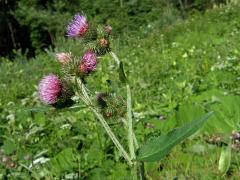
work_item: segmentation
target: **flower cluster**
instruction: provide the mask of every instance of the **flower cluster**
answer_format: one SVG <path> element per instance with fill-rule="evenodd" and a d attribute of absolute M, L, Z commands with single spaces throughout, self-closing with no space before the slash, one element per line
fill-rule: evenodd
<path fill-rule="evenodd" d="M 81 42 L 86 43 L 91 43 L 92 47 L 83 51 L 81 57 L 74 57 L 71 52 L 62 52 L 56 53 L 56 58 L 60 64 L 61 64 L 66 76 L 74 77 L 75 76 L 81 78 L 85 83 L 85 78 L 89 75 L 97 70 L 97 66 L 99 62 L 99 56 L 103 55 L 110 51 L 110 45 L 109 41 L 110 35 L 112 31 L 112 27 L 108 25 L 95 27 L 89 23 L 86 16 L 81 14 L 76 14 L 67 27 L 66 31 L 68 37 L 77 39 L 78 40 L 84 40 Z M 70 99 L 73 94 L 71 91 L 71 83 L 65 83 L 59 75 L 51 74 L 46 76 L 40 81 L 38 90 L 39 94 L 39 98 L 44 104 L 51 105 L 55 105 L 59 103 L 63 103 L 69 99 Z M 90 47 L 85 43 L 85 47 Z M 97 33 L 90 33 L 95 32 Z"/>
<path fill-rule="evenodd" d="M 101 93 L 97 95 L 96 101 L 93 101 L 90 89 L 89 91 L 86 85 L 88 77 L 97 70 L 97 66 L 101 62 L 99 57 L 111 51 L 110 44 L 110 36 L 112 33 L 112 27 L 108 25 L 104 26 L 99 25 L 95 26 L 87 21 L 86 16 L 77 13 L 67 27 L 67 36 L 76 40 L 79 40 L 83 47 L 78 49 L 80 54 L 76 57 L 70 52 L 61 52 L 56 54 L 56 58 L 61 65 L 62 71 L 62 75 L 51 74 L 46 76 L 40 81 L 38 90 L 39 92 L 39 99 L 45 104 L 54 106 L 56 108 L 63 108 L 67 106 L 71 106 L 74 102 L 80 100 L 89 108 L 99 121 L 112 141 L 121 153 L 130 166 L 134 164 L 132 160 L 135 160 L 134 148 L 138 149 L 138 144 L 132 128 L 131 99 L 131 95 L 129 86 L 127 83 L 127 90 L 128 108 L 126 108 L 124 99 L 113 92 Z M 122 123 L 128 130 L 129 143 L 130 155 L 127 152 L 114 133 L 111 129 L 110 124 L 104 119 L 113 120 L 119 120 L 118 124 Z M 126 79 L 122 65 L 118 67 L 122 69 L 119 72 L 119 76 L 124 76 Z M 118 63 L 119 61 L 116 55 L 112 51 L 110 54 Z M 127 122 L 123 117 L 127 115 L 129 122 Z M 74 90 L 76 97 L 72 97 L 74 94 Z"/>

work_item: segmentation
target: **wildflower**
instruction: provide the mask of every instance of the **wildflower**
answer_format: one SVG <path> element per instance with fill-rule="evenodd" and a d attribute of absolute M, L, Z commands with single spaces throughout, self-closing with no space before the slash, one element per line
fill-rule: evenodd
<path fill-rule="evenodd" d="M 41 81 L 39 85 L 39 97 L 40 99 L 43 103 L 51 105 L 56 103 L 62 95 L 63 85 L 61 81 L 58 77 L 59 76 L 53 75 L 55 74 L 52 74 L 45 76 Z"/>
<path fill-rule="evenodd" d="M 67 30 L 67 36 L 75 38 L 73 37 L 84 37 L 86 34 L 89 28 L 89 24 L 86 17 L 84 15 L 76 14 L 74 17 L 74 18 L 70 24 L 68 25 Z"/>
<path fill-rule="evenodd" d="M 61 64 L 66 65 L 71 61 L 71 53 L 66 53 L 62 52 L 60 53 L 56 53 L 56 57 Z"/>
<path fill-rule="evenodd" d="M 91 51 L 86 52 L 83 57 L 80 63 L 80 72 L 84 74 L 88 74 L 96 70 L 97 62 L 97 56 L 95 52 L 94 54 L 94 52 L 90 50 Z"/>

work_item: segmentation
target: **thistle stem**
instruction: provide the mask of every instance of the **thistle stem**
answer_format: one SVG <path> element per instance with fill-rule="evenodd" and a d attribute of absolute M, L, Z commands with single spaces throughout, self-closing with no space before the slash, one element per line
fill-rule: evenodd
<path fill-rule="evenodd" d="M 133 121 L 132 123 L 132 109 L 131 92 L 130 87 L 128 83 L 127 83 L 126 87 L 127 91 L 127 115 L 128 123 L 127 121 L 128 125 L 128 136 L 129 144 L 129 148 L 131 159 L 136 159 L 134 147 L 133 129 L 132 125 Z"/>
<path fill-rule="evenodd" d="M 131 160 L 131 159 L 128 154 L 123 147 L 116 137 L 107 123 L 102 116 L 96 109 L 92 108 L 91 108 L 94 113 L 97 117 L 106 131 L 109 136 L 112 140 L 115 145 L 121 153 L 126 160 L 131 167 L 133 164 Z"/>
<path fill-rule="evenodd" d="M 114 52 L 110 52 L 110 54 L 119 66 L 120 62 L 120 61 Z"/>
<path fill-rule="evenodd" d="M 91 100 L 86 90 L 86 88 L 85 86 L 80 79 L 77 79 L 77 85 L 80 86 L 81 91 L 80 94 L 82 94 L 84 98 L 83 99 L 81 95 L 80 97 L 84 102 L 91 110 L 93 112 L 100 122 L 111 139 L 117 148 L 131 167 L 133 165 L 132 161 L 130 157 L 121 144 L 115 135 L 112 131 L 111 129 L 101 114 L 95 109 Z"/>
<path fill-rule="evenodd" d="M 136 140 L 136 138 L 134 138 L 133 127 L 132 124 L 133 124 L 132 115 L 132 108 L 131 91 L 130 86 L 127 81 L 126 83 L 127 97 L 127 120 L 128 136 L 129 150 L 131 159 L 135 159 L 136 158 L 134 146 L 134 139 Z M 119 59 L 115 53 L 114 52 L 110 52 L 110 54 L 116 62 L 118 65 L 119 66 L 121 61 Z"/>
<path fill-rule="evenodd" d="M 137 149 L 139 148 L 139 145 L 135 134 L 133 131 L 133 139 L 136 150 Z M 127 129 L 127 125 L 128 125 L 126 120 L 123 118 L 121 118 L 121 120 Z"/>
<path fill-rule="evenodd" d="M 128 129 L 128 137 L 129 149 L 131 160 L 135 160 L 136 158 L 134 146 L 135 143 L 135 148 L 138 149 L 139 147 L 135 134 L 133 130 L 133 126 L 132 111 L 132 101 L 130 85 L 129 84 L 127 80 L 125 83 L 126 84 L 127 96 L 127 123 L 124 118 L 124 123 Z M 131 171 L 133 179 L 137 179 L 137 174 L 138 174 L 140 179 L 143 180 L 145 179 L 144 172 L 144 163 L 140 163 L 134 162 L 133 165 L 133 167 Z M 120 69 L 120 66 L 121 62 L 117 56 L 114 52 L 110 52 L 110 54 L 113 58 L 117 64 Z"/>

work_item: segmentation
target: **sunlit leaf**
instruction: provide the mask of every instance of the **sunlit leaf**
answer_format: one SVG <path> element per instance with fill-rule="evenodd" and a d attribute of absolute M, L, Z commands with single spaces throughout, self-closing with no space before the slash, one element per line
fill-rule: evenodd
<path fill-rule="evenodd" d="M 138 155 L 137 159 L 141 161 L 150 161 L 148 162 L 154 161 L 158 161 L 165 157 L 170 151 L 171 149 L 182 141 L 196 132 L 207 120 L 213 113 L 211 112 L 198 119 L 180 128 L 176 129 L 175 129 L 164 135 L 162 135 L 158 137 L 150 139 L 145 145 L 141 147 Z"/>

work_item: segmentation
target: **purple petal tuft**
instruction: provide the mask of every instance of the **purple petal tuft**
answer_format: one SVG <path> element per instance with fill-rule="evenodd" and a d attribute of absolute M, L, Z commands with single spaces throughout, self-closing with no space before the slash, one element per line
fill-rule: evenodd
<path fill-rule="evenodd" d="M 91 73 L 92 72 L 96 70 L 97 62 L 97 56 L 93 51 L 89 51 L 85 53 L 81 61 L 80 66 L 80 71 L 85 74 Z"/>
<path fill-rule="evenodd" d="M 84 37 L 87 32 L 89 28 L 89 24 L 86 17 L 82 15 L 78 14 L 77 13 L 74 17 L 74 18 L 70 24 L 68 25 L 67 30 L 67 36 L 75 38 L 73 37 Z"/>
<path fill-rule="evenodd" d="M 46 104 L 55 104 L 58 100 L 61 95 L 62 88 L 63 86 L 61 80 L 58 78 L 59 77 L 53 74 L 51 74 L 49 75 L 44 77 L 39 84 L 39 97 L 42 102 Z"/>

